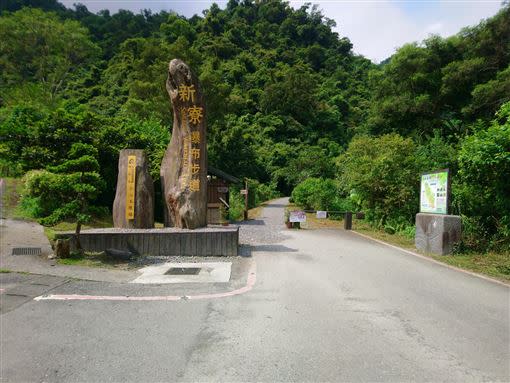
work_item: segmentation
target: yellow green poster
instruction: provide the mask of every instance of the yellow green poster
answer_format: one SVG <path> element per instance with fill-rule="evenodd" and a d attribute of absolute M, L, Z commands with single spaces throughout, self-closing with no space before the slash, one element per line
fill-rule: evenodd
<path fill-rule="evenodd" d="M 420 206 L 420 212 L 425 213 L 448 214 L 448 173 L 448 169 L 422 174 L 421 179 Z"/>

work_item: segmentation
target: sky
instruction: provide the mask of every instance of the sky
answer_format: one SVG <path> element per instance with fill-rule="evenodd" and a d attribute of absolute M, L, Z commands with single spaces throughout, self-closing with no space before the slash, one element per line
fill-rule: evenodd
<path fill-rule="evenodd" d="M 337 26 L 335 30 L 342 37 L 347 36 L 353 44 L 353 51 L 378 63 L 394 53 L 395 49 L 408 42 L 421 41 L 433 33 L 445 37 L 455 34 L 464 27 L 478 24 L 482 20 L 493 15 L 501 8 L 502 0 L 387 0 L 335 0 L 301 1 L 289 1 L 292 7 L 297 8 L 307 2 L 318 5 L 325 17 L 335 20 Z M 109 9 L 112 13 L 120 9 L 128 9 L 136 13 L 145 8 L 157 12 L 161 10 L 172 10 L 189 18 L 195 14 L 201 15 L 203 10 L 208 8 L 214 1 L 204 0 L 197 1 L 171 0 L 111 0 L 107 1 L 93 0 L 65 0 L 61 2 L 70 7 L 77 2 L 85 4 L 90 11 L 96 12 L 102 9 Z M 228 1 L 216 1 L 222 9 Z"/>

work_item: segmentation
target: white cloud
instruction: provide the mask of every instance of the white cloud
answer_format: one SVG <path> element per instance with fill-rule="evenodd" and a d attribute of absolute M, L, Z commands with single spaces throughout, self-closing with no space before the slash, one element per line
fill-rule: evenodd
<path fill-rule="evenodd" d="M 444 27 L 442 23 L 439 22 L 428 25 L 425 29 L 425 32 L 430 33 L 436 33 L 440 34 Z"/>
<path fill-rule="evenodd" d="M 349 38 L 354 46 L 354 51 L 367 57 L 374 61 L 379 62 L 392 55 L 397 48 L 408 42 L 420 41 L 426 38 L 431 34 L 438 34 L 444 37 L 452 35 L 460 31 L 463 27 L 476 24 L 482 19 L 492 16 L 500 9 L 501 0 L 480 1 L 467 0 L 463 1 L 453 0 L 411 0 L 407 1 L 397 0 L 324 0 L 320 1 L 306 0 L 290 0 L 291 5 L 296 8 L 307 2 L 317 3 L 325 16 L 336 21 L 337 25 L 336 30 L 341 37 L 345 36 Z M 82 2 L 93 12 L 106 8 L 114 12 L 120 8 L 127 9 L 137 12 L 144 8 L 149 8 L 156 12 L 162 10 L 173 10 L 188 17 L 196 13 L 200 15 L 202 10 L 208 8 L 213 1 L 207 0 L 194 1 L 176 0 L 117 0 L 104 1 L 94 0 L 63 0 L 65 6 L 71 6 L 76 2 Z M 226 0 L 215 0 L 222 7 L 226 4 Z"/>
<path fill-rule="evenodd" d="M 335 20 L 337 24 L 336 31 L 342 36 L 347 36 L 354 45 L 354 51 L 371 59 L 375 62 L 379 62 L 392 55 L 397 48 L 408 42 L 420 41 L 426 38 L 431 34 L 438 34 L 445 37 L 455 34 L 463 27 L 476 24 L 482 19 L 494 15 L 500 8 L 500 1 L 435 1 L 408 2 L 405 8 L 403 2 L 386 0 L 360 1 L 318 1 L 319 5 L 325 16 Z M 293 5 L 304 2 L 294 1 Z M 417 9 L 413 10 L 415 4 Z"/>

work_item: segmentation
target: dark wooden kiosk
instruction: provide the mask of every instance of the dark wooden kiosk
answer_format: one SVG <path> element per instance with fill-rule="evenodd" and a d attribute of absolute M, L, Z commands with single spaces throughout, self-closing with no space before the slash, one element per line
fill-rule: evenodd
<path fill-rule="evenodd" d="M 208 224 L 214 225 L 223 223 L 221 217 L 220 211 L 222 206 L 228 211 L 229 207 L 228 203 L 230 194 L 230 186 L 233 184 L 242 184 L 241 180 L 221 170 L 214 167 L 208 166 L 208 206 L 207 218 Z"/>

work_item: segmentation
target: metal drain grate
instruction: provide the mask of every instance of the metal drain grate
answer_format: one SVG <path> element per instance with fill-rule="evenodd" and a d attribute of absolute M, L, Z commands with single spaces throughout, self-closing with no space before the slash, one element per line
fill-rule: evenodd
<path fill-rule="evenodd" d="M 42 251 L 43 250 L 39 247 L 16 247 L 12 249 L 12 255 L 41 255 Z"/>
<path fill-rule="evenodd" d="M 165 275 L 196 275 L 200 272 L 201 268 L 195 267 L 171 267 L 166 273 L 165 271 Z"/>

